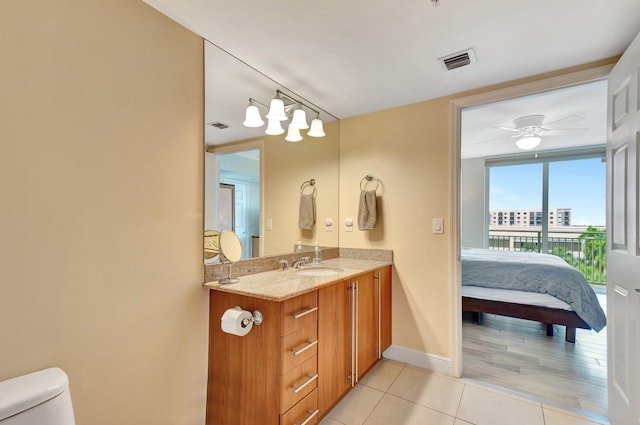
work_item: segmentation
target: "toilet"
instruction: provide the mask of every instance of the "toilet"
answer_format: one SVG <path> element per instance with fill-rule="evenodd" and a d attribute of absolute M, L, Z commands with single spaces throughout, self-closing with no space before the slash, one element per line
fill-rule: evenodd
<path fill-rule="evenodd" d="M 0 425 L 75 425 L 73 409 L 70 394 L 68 376 L 59 368 L 50 368 L 0 382 Z"/>

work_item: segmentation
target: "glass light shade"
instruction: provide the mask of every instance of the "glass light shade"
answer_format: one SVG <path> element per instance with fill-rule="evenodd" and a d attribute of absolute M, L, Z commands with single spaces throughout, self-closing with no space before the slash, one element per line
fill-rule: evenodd
<path fill-rule="evenodd" d="M 520 139 L 516 141 L 516 146 L 521 149 L 524 150 L 529 150 L 533 149 L 538 146 L 541 142 L 541 137 L 533 135 L 534 136 L 528 135 L 526 135 Z"/>
<path fill-rule="evenodd" d="M 269 119 L 267 128 L 265 131 L 266 134 L 271 135 L 278 135 L 283 134 L 285 130 L 282 128 L 281 123 L 279 120 L 273 119 Z"/>
<path fill-rule="evenodd" d="M 314 118 L 311 123 L 311 127 L 308 133 L 306 134 L 312 137 L 323 137 L 326 135 L 323 129 L 323 122 L 318 118 Z"/>
<path fill-rule="evenodd" d="M 299 108 L 294 111 L 292 120 L 289 126 L 292 127 L 299 129 L 308 129 L 309 127 L 306 117 L 306 112 L 302 109 Z"/>
<path fill-rule="evenodd" d="M 303 139 L 300 133 L 299 129 L 289 126 L 287 135 L 285 138 L 286 141 L 291 142 L 298 142 L 302 140 Z"/>
<path fill-rule="evenodd" d="M 261 117 L 257 106 L 253 105 L 249 105 L 246 109 L 245 119 L 243 123 L 244 126 L 253 128 L 256 127 L 260 127 L 264 125 L 264 122 Z"/>
<path fill-rule="evenodd" d="M 273 98 L 271 101 L 269 110 L 266 116 L 267 120 L 273 120 L 284 121 L 288 119 L 285 113 L 284 104 L 283 100 L 279 98 Z"/>

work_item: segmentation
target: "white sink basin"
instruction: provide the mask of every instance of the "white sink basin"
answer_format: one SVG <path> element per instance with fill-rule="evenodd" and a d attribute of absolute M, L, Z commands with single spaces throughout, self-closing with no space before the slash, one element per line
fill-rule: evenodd
<path fill-rule="evenodd" d="M 306 268 L 299 269 L 295 271 L 296 274 L 304 276 L 325 276 L 337 274 L 341 273 L 343 271 L 342 269 L 327 267 L 312 267 Z"/>

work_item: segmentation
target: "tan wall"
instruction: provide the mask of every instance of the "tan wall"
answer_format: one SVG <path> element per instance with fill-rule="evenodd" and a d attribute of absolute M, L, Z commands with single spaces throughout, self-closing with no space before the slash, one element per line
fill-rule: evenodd
<path fill-rule="evenodd" d="M 449 289 L 450 210 L 448 118 L 449 100 L 442 98 L 369 114 L 341 121 L 340 180 L 340 247 L 393 249 L 394 253 L 395 272 L 393 291 L 393 343 L 410 349 L 446 356 L 449 351 L 449 332 L 448 323 L 450 298 Z M 361 181 L 367 173 L 380 180 L 378 223 L 373 231 L 359 231 L 357 225 L 358 203 Z M 435 217 L 445 218 L 445 235 L 432 235 L 431 219 Z M 343 232 L 345 218 L 354 219 L 353 233 Z"/>
<path fill-rule="evenodd" d="M 205 416 L 208 294 L 202 287 L 203 40 L 138 0 L 57 0 L 3 0 L 0 4 L 0 112 L 1 120 L 0 191 L 2 195 L 0 220 L 0 380 L 52 366 L 62 367 L 69 375 L 78 424 L 202 424 Z"/>
<path fill-rule="evenodd" d="M 284 136 L 265 138 L 264 147 L 264 218 L 271 218 L 273 222 L 273 230 L 266 230 L 263 225 L 260 232 L 264 237 L 264 255 L 272 255 L 292 252 L 295 242 L 299 241 L 307 245 L 313 245 L 316 241 L 322 246 L 338 246 L 339 227 L 337 226 L 338 212 L 338 188 L 340 129 L 340 122 L 334 121 L 323 124 L 326 136 L 322 138 L 305 137 L 301 142 L 293 143 L 284 141 Z M 300 192 L 301 183 L 315 178 L 317 191 L 316 198 L 317 218 L 313 230 L 301 230 L 298 225 Z M 324 224 L 325 218 L 333 218 L 334 228 L 332 232 L 326 232 Z M 306 188 L 305 193 L 311 192 Z"/>
<path fill-rule="evenodd" d="M 444 98 L 430 100 L 342 120 L 340 126 L 340 247 L 393 249 L 394 254 L 393 313 L 393 344 L 422 352 L 450 358 L 452 337 L 451 320 L 452 260 L 450 255 L 453 212 L 451 208 L 452 192 L 450 138 L 450 104 L 453 99 L 588 69 L 615 62 L 616 57 L 594 63 L 497 85 Z M 358 231 L 357 226 L 359 183 L 366 174 L 372 174 L 381 180 L 379 223 L 374 231 Z M 445 218 L 445 235 L 432 235 L 432 219 L 437 217 Z M 344 218 L 354 218 L 354 233 L 344 232 Z"/>

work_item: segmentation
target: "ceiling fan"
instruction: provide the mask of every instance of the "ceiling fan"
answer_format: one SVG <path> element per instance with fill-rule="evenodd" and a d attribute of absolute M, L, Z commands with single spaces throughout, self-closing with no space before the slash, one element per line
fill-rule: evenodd
<path fill-rule="evenodd" d="M 506 139 L 516 139 L 515 143 L 518 148 L 524 150 L 530 150 L 536 148 L 542 141 L 542 137 L 548 133 L 560 131 L 586 131 L 586 128 L 557 128 L 553 125 L 562 122 L 581 120 L 585 118 L 578 115 L 570 115 L 563 118 L 545 123 L 545 115 L 529 115 L 514 119 L 514 127 L 499 126 L 494 128 L 518 133 L 510 136 L 497 138 L 475 143 L 484 143 Z"/>

